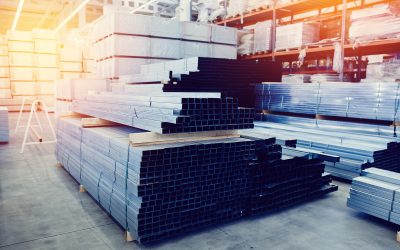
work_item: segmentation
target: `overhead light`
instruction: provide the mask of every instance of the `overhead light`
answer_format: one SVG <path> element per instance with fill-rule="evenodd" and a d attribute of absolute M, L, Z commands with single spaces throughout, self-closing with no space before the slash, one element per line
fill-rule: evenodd
<path fill-rule="evenodd" d="M 158 0 L 149 0 L 149 1 L 142 5 L 133 9 L 134 10 L 129 11 L 129 13 L 134 13 L 139 10 L 142 9 L 147 6 L 155 2 L 160 1 Z"/>
<path fill-rule="evenodd" d="M 22 10 L 24 2 L 24 0 L 19 0 L 19 1 L 15 17 L 14 18 L 11 30 L 15 30 L 19 20 Z"/>
<path fill-rule="evenodd" d="M 71 12 L 69 16 L 62 21 L 56 28 L 55 31 L 58 31 L 68 22 L 85 6 L 89 1 L 90 3 L 90 0 L 84 0 L 75 10 Z"/>

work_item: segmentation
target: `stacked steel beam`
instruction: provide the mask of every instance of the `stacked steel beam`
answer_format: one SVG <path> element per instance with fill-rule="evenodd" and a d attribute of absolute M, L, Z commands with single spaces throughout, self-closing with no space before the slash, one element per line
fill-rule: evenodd
<path fill-rule="evenodd" d="M 340 157 L 340 161 L 326 162 L 326 171 L 338 177 L 349 179 L 359 176 L 363 169 L 373 167 L 400 172 L 400 168 L 397 163 L 400 159 L 400 145 L 397 136 L 398 110 L 400 98 L 400 84 L 390 83 L 351 84 L 345 83 L 335 84 L 325 83 L 323 84 L 260 84 L 256 86 L 256 109 L 264 113 L 256 117 L 264 122 L 256 123 L 256 127 L 266 133 L 274 134 L 278 137 L 287 136 L 297 139 L 297 147 L 309 150 L 315 150 Z"/>
<path fill-rule="evenodd" d="M 328 185 L 331 181 L 330 175 L 324 175 L 324 166 L 321 160 L 317 159 L 309 159 L 307 154 L 294 157 L 290 154 L 282 155 L 282 146 L 277 144 L 275 138 L 259 139 L 261 136 L 258 135 L 259 138 L 253 137 L 246 137 L 255 139 L 255 159 L 250 163 L 249 176 L 249 193 L 246 212 L 250 214 L 257 214 L 267 211 L 271 211 L 303 202 L 337 190 L 337 186 Z"/>
<path fill-rule="evenodd" d="M 162 82 L 166 83 L 162 89 L 167 92 L 221 92 L 224 97 L 235 97 L 239 99 L 239 104 L 244 107 L 254 107 L 254 84 L 267 81 L 272 82 L 280 82 L 282 78 L 282 67 L 280 63 L 270 62 L 241 61 L 235 60 L 194 57 L 196 58 L 191 58 L 162 63 L 151 64 L 142 66 L 141 73 L 127 77 L 121 77 L 125 82 L 134 84 L 141 83 L 153 83 Z"/>
<path fill-rule="evenodd" d="M 390 136 L 390 128 L 383 127 L 381 130 L 371 125 L 359 125 L 351 123 L 328 121 L 317 121 L 305 118 L 279 116 L 273 115 L 267 115 L 268 121 L 256 122 L 255 127 L 257 132 L 272 134 L 279 138 L 284 138 L 289 137 L 297 139 L 296 147 L 310 152 L 315 150 L 323 153 L 340 157 L 340 161 L 325 161 L 325 171 L 335 176 L 349 180 L 359 175 L 366 168 L 373 167 L 400 172 L 400 167 L 398 163 L 400 160 L 400 143 L 398 139 Z"/>
<path fill-rule="evenodd" d="M 399 115 L 398 111 L 400 99 L 400 84 L 396 83 L 363 83 L 362 85 L 351 83 L 326 83 L 320 84 L 258 84 L 256 87 L 256 109 L 272 112 L 285 112 L 306 115 L 316 115 L 346 118 L 366 119 L 380 121 L 394 122 L 398 121 Z"/>
<path fill-rule="evenodd" d="M 150 131 L 164 134 L 169 133 L 196 132 L 221 130 L 244 129 L 253 128 L 254 114 L 253 109 L 245 108 L 240 108 L 236 98 L 215 98 L 212 96 L 220 96 L 219 93 L 200 94 L 188 95 L 177 93 L 170 95 L 162 93 L 154 93 L 154 96 L 132 96 L 110 93 L 96 94 L 88 95 L 85 100 L 74 100 L 72 108 L 74 112 L 80 113 L 108 120 L 125 125 L 143 129 Z M 211 97 L 201 98 L 202 95 Z"/>
<path fill-rule="evenodd" d="M 352 184 L 347 202 L 347 205 L 352 208 L 371 215 L 391 222 L 400 225 L 400 174 L 375 168 L 370 168 L 363 171 L 361 177 L 354 178 Z"/>
<path fill-rule="evenodd" d="M 312 159 L 306 154 L 294 157 L 282 157 L 282 150 L 273 137 L 248 136 L 222 139 L 136 146 L 129 141 L 129 133 L 144 133 L 144 131 L 124 126 L 117 126 L 97 128 L 82 128 L 80 118 L 60 118 L 57 123 L 57 159 L 64 167 L 115 220 L 141 243 L 145 243 L 159 240 L 204 226 L 225 222 L 246 215 L 269 211 L 298 203 L 337 189 L 337 187 L 328 185 L 329 179 L 321 174 L 323 167 L 320 160 Z M 279 143 L 290 143 L 282 140 Z"/>

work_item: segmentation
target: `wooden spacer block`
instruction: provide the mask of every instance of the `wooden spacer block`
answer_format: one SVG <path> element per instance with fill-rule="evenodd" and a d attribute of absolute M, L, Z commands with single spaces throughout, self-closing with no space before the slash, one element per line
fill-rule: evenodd
<path fill-rule="evenodd" d="M 84 186 L 85 185 L 80 185 L 79 188 L 79 192 L 82 193 L 86 192 L 86 190 Z"/>
<path fill-rule="evenodd" d="M 221 131 L 217 131 L 195 132 L 188 133 L 168 134 L 160 134 L 153 132 L 135 133 L 129 135 L 130 139 L 131 146 L 139 146 L 152 145 L 172 143 L 186 142 L 197 141 L 212 140 L 232 138 L 238 138 L 241 136 L 237 130 L 223 130 Z"/>
<path fill-rule="evenodd" d="M 82 117 L 81 122 L 82 127 L 86 128 L 93 127 L 99 127 L 110 126 L 119 125 L 115 123 L 110 121 L 105 120 L 98 118 L 83 118 Z"/>
<path fill-rule="evenodd" d="M 130 232 L 128 231 L 126 231 L 125 234 L 125 240 L 128 242 L 133 242 L 134 240 Z"/>
<path fill-rule="evenodd" d="M 400 243 L 400 231 L 397 231 L 396 241 Z"/>

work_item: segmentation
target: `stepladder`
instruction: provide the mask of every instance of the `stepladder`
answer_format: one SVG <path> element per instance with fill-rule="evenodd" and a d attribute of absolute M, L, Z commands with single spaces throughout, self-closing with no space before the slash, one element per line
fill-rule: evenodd
<path fill-rule="evenodd" d="M 26 125 L 21 125 L 21 121 L 23 114 L 24 107 L 27 99 L 23 99 L 16 125 L 15 130 L 16 134 L 20 128 L 25 128 L 23 140 L 21 147 L 20 153 L 24 153 L 25 146 L 32 145 L 49 144 L 56 143 L 57 140 L 54 128 L 52 123 L 50 117 L 47 107 L 44 101 L 39 99 L 33 100 L 32 102 L 30 111 Z M 48 123 L 51 135 L 51 139 L 45 140 L 43 138 L 44 130 L 38 114 L 39 108 L 44 114 L 46 118 L 46 122 Z M 28 138 L 31 132 L 33 136 L 34 140 L 28 142 Z M 36 122 L 37 123 L 33 124 L 33 120 L 35 118 Z"/>

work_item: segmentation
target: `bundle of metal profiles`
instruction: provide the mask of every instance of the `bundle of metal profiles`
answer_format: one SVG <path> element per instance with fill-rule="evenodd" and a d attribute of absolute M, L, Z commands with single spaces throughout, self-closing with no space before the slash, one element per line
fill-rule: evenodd
<path fill-rule="evenodd" d="M 375 168 L 370 168 L 363 171 L 362 176 L 353 179 L 352 184 L 347 202 L 347 206 L 357 210 L 394 223 L 400 225 L 400 174 Z"/>
<path fill-rule="evenodd" d="M 129 133 L 140 133 L 144 131 L 123 126 L 117 126 L 97 128 L 82 128 L 80 118 L 62 118 L 57 121 L 57 159 L 64 167 L 115 220 L 141 243 L 146 243 L 159 240 L 205 226 L 228 221 L 240 217 L 296 204 L 322 195 L 337 190 L 336 186 L 329 185 L 330 177 L 322 174 L 323 166 L 320 160 L 312 158 L 309 154 L 288 150 L 286 156 L 282 157 L 282 149 L 271 136 L 261 139 L 255 135 L 248 134 L 243 137 L 163 144 L 138 146 L 129 143 Z M 290 140 L 279 140 L 283 144 L 290 144 Z"/>
<path fill-rule="evenodd" d="M 317 115 L 331 117 L 345 118 L 366 119 L 380 121 L 397 122 L 399 117 L 400 95 L 400 83 L 365 83 L 361 84 L 347 83 L 297 84 L 256 84 L 256 107 L 257 111 L 280 112 L 284 112 L 301 115 Z"/>
<path fill-rule="evenodd" d="M 163 90 L 169 92 L 221 92 L 224 97 L 237 97 L 240 105 L 244 107 L 254 107 L 254 84 L 262 82 L 280 82 L 282 78 L 282 67 L 280 63 L 263 61 L 259 62 L 248 60 L 236 60 L 194 57 L 196 58 L 191 58 L 141 66 L 141 73 L 125 77 L 121 77 L 121 81 L 132 84 L 149 83 L 157 83 L 161 82 L 165 83 Z"/>
<path fill-rule="evenodd" d="M 156 93 L 152 96 L 139 96 L 108 92 L 89 94 L 85 100 L 77 100 L 73 101 L 72 109 L 75 112 L 88 115 L 126 125 L 154 132 L 165 134 L 171 133 L 194 132 L 222 130 L 243 129 L 253 128 L 254 114 L 254 110 L 249 108 L 240 108 L 236 98 L 219 98 L 220 93 L 203 93 L 198 95 L 187 93 L 176 93 L 172 94 Z"/>
<path fill-rule="evenodd" d="M 8 109 L 5 107 L 0 107 L 0 143 L 8 142 L 9 140 L 9 132 L 8 115 Z"/>
<path fill-rule="evenodd" d="M 360 175 L 363 169 L 374 167 L 393 171 L 400 172 L 400 166 L 398 163 L 400 160 L 400 141 L 395 137 L 390 137 L 390 129 L 386 127 L 331 121 L 318 121 L 305 118 L 269 115 L 265 117 L 269 121 L 255 122 L 255 131 L 270 134 L 280 138 L 293 138 L 297 139 L 296 148 L 311 152 L 315 150 L 326 154 L 340 157 L 339 162 L 334 158 L 325 158 L 325 171 L 335 176 L 346 179 L 351 179 Z"/>

